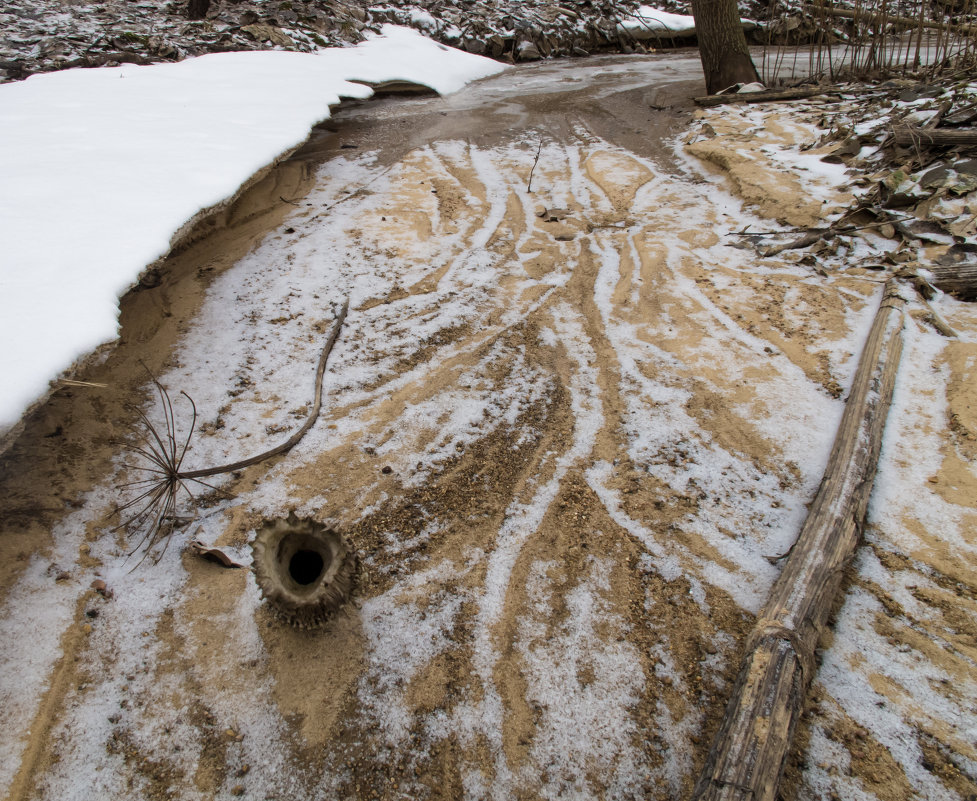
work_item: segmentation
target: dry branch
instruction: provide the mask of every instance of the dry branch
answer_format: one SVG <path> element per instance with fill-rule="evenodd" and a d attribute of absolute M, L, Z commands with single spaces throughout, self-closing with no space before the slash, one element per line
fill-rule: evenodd
<path fill-rule="evenodd" d="M 540 158 L 543 141 L 541 136 L 540 137 L 533 164 L 529 176 L 527 186 L 527 194 L 532 192 L 531 186 L 534 172 Z"/>
<path fill-rule="evenodd" d="M 759 255 L 766 257 L 771 257 L 787 250 L 798 249 L 806 247 L 816 243 L 827 236 L 831 236 L 829 229 L 815 229 L 809 231 L 799 238 L 783 243 L 769 246 L 759 249 Z"/>
<path fill-rule="evenodd" d="M 938 332 L 942 335 L 949 338 L 955 338 L 958 336 L 956 332 L 942 317 L 935 309 L 932 305 L 929 300 L 924 297 L 921 299 L 928 311 L 929 315 L 929 321 Z"/>
<path fill-rule="evenodd" d="M 317 419 L 321 405 L 322 389 L 322 380 L 326 365 L 348 312 L 348 300 L 346 300 L 334 322 L 332 330 L 321 352 L 316 374 L 313 406 L 302 426 L 287 440 L 274 448 L 243 460 L 222 466 L 178 473 L 179 477 L 190 479 L 213 476 L 242 469 L 286 452 L 296 445 L 304 436 Z"/>
<path fill-rule="evenodd" d="M 134 490 L 135 497 L 115 510 L 121 519 L 118 529 L 124 528 L 139 539 L 129 556 L 141 549 L 145 550 L 136 567 L 162 542 L 163 548 L 153 561 L 158 562 L 168 546 L 176 519 L 177 499 L 181 489 L 193 498 L 188 482 L 219 490 L 200 479 L 242 469 L 286 452 L 300 441 L 316 421 L 321 407 L 322 381 L 327 362 L 345 320 L 348 310 L 348 299 L 336 319 L 331 332 L 323 348 L 317 365 L 313 406 L 302 426 L 284 442 L 269 450 L 234 463 L 190 471 L 181 469 L 196 427 L 197 413 L 193 400 L 185 393 L 181 393 L 192 407 L 192 419 L 186 435 L 178 435 L 175 410 L 171 397 L 163 385 L 153 376 L 153 382 L 163 407 L 164 429 L 159 430 L 142 410 L 135 410 L 143 423 L 144 431 L 138 444 L 131 444 L 126 447 L 139 464 L 125 464 L 127 468 L 142 476 L 119 487 Z"/>
<path fill-rule="evenodd" d="M 903 302 L 894 279 L 889 281 L 864 349 L 822 482 L 810 512 L 747 642 L 746 653 L 724 717 L 692 796 L 698 801 L 774 801 L 782 770 L 815 666 L 814 652 L 820 635 L 825 628 L 847 564 L 858 541 L 868 503 L 902 347 Z"/>

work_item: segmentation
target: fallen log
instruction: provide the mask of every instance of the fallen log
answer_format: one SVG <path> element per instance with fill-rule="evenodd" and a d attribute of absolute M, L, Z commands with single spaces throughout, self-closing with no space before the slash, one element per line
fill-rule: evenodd
<path fill-rule="evenodd" d="M 61 62 L 57 67 L 58 71 L 75 68 L 88 68 L 101 67 L 111 62 L 128 63 L 139 65 L 148 65 L 154 62 L 147 57 L 139 54 L 126 52 L 109 52 L 111 53 L 93 54 L 86 55 L 67 61 Z"/>
<path fill-rule="evenodd" d="M 840 94 L 837 90 L 833 90 L 822 87 L 800 88 L 781 90 L 771 90 L 755 92 L 735 93 L 702 96 L 693 99 L 696 104 L 705 107 L 711 107 L 725 104 L 770 102 L 785 101 L 810 98 L 822 95 L 836 95 Z"/>
<path fill-rule="evenodd" d="M 903 304 L 896 281 L 890 279 L 864 348 L 824 476 L 807 518 L 747 642 L 745 656 L 722 721 L 692 795 L 695 801 L 774 801 L 788 752 L 815 667 L 815 649 L 835 602 L 845 568 L 856 548 L 867 507 L 902 348 Z"/>
<path fill-rule="evenodd" d="M 893 137 L 896 145 L 909 146 L 925 145 L 930 146 L 977 146 L 977 129 L 933 129 L 914 126 L 901 126 L 893 130 Z"/>
<path fill-rule="evenodd" d="M 964 300 L 977 300 L 977 265 L 973 264 L 942 267 L 931 267 L 927 268 L 930 274 L 929 283 L 944 292 Z"/>

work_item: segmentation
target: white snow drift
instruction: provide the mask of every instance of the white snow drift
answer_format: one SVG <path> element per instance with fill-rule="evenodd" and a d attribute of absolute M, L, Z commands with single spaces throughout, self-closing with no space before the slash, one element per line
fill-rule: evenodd
<path fill-rule="evenodd" d="M 81 356 L 117 336 L 118 300 L 145 267 L 168 252 L 173 235 L 199 211 L 229 198 L 252 174 L 302 142 L 313 125 L 329 116 L 329 108 L 343 97 L 366 98 L 373 92 L 366 84 L 405 79 L 443 93 L 455 92 L 468 82 L 503 70 L 502 64 L 435 43 L 410 29 L 386 26 L 381 34 L 354 48 L 324 50 L 314 54 L 283 52 L 247 52 L 208 55 L 173 64 L 78 70 L 40 75 L 0 87 L 0 353 L 0 433 L 9 428 L 55 377 Z"/>
<path fill-rule="evenodd" d="M 631 14 L 622 19 L 619 26 L 621 30 L 637 40 L 690 38 L 696 34 L 695 22 L 693 16 L 673 13 L 643 4 Z M 741 19 L 744 29 L 749 30 L 757 27 L 757 23 L 747 19 Z"/>

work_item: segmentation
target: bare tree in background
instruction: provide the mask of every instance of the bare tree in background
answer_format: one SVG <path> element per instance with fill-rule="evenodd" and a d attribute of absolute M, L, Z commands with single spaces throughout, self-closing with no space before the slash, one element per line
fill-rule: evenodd
<path fill-rule="evenodd" d="M 691 0 L 702 65 L 708 93 L 714 94 L 735 84 L 759 81 L 759 76 L 751 58 L 742 25 L 736 0 Z"/>
<path fill-rule="evenodd" d="M 210 4 L 210 0 L 189 0 L 187 7 L 187 15 L 189 19 L 194 20 L 204 19 L 209 9 Z"/>

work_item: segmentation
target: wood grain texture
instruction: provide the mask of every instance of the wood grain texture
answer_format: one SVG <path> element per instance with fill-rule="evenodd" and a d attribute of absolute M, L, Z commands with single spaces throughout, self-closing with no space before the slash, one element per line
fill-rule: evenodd
<path fill-rule="evenodd" d="M 972 300 L 977 299 L 977 264 L 957 265 L 946 267 L 928 267 L 931 277 L 929 281 L 935 287 L 948 294 L 954 295 L 964 300 Z"/>
<path fill-rule="evenodd" d="M 893 136 L 896 144 L 906 146 L 935 146 L 939 147 L 968 146 L 977 146 L 977 130 L 970 128 L 946 129 L 934 129 L 915 126 L 902 126 L 893 129 Z"/>

